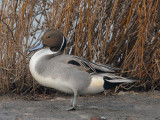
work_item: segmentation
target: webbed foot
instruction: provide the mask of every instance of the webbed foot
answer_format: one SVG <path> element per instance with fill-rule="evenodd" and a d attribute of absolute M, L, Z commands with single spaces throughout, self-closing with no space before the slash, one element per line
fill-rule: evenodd
<path fill-rule="evenodd" d="M 75 107 L 71 107 L 65 110 L 70 111 L 76 110 Z"/>

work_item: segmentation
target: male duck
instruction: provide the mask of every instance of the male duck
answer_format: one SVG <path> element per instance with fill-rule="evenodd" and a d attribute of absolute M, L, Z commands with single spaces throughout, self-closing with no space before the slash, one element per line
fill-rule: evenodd
<path fill-rule="evenodd" d="M 41 50 L 38 51 L 31 57 L 29 65 L 30 71 L 32 75 L 38 83 L 39 83 L 44 86 L 54 88 L 63 92 L 67 93 L 74 94 L 72 101 L 72 106 L 67 110 L 70 110 L 75 109 L 77 96 L 79 94 L 94 94 L 99 93 L 105 90 L 106 89 L 114 87 L 122 83 L 131 83 L 135 81 L 133 80 L 122 77 L 113 74 L 116 70 L 116 68 L 114 68 L 108 65 L 96 64 L 88 61 L 82 58 L 76 56 L 64 54 L 63 53 L 66 46 L 66 39 L 64 35 L 60 32 L 54 29 L 50 29 L 45 32 L 41 39 L 40 43 L 36 46 L 35 47 L 30 49 L 30 52 L 40 49 Z"/>

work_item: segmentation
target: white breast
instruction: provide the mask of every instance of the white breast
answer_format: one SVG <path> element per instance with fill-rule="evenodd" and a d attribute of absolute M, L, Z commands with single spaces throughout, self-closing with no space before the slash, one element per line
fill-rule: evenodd
<path fill-rule="evenodd" d="M 70 88 L 68 83 L 62 82 L 61 83 L 61 78 L 59 76 L 55 76 L 55 79 L 51 78 L 50 76 L 46 77 L 39 74 L 37 72 L 35 68 L 36 67 L 36 63 L 44 56 L 54 54 L 50 49 L 46 48 L 47 49 L 43 49 L 35 53 L 31 58 L 29 64 L 29 68 L 32 75 L 37 82 L 42 85 L 47 87 L 54 88 L 61 91 L 69 93 L 73 93 L 73 92 Z"/>

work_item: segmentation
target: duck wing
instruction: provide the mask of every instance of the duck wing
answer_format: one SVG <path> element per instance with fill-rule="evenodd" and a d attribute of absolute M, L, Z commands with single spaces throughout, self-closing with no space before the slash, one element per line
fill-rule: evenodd
<path fill-rule="evenodd" d="M 79 69 L 83 70 L 91 74 L 104 73 L 116 73 L 120 71 L 121 69 L 113 67 L 114 66 L 108 65 L 98 64 L 91 62 L 88 61 L 83 58 L 78 57 L 76 56 L 72 56 L 71 59 L 68 60 L 67 63 L 73 66 L 73 65 Z"/>

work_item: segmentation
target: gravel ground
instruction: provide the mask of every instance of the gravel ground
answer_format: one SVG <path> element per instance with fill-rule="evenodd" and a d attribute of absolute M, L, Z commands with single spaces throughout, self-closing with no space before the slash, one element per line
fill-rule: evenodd
<path fill-rule="evenodd" d="M 50 99 L 43 99 L 36 101 L 31 100 L 27 101 L 20 97 L 12 97 L 8 95 L 0 96 L 0 120 L 160 120 L 160 93 L 159 91 L 156 91 L 152 92 L 139 93 L 129 92 L 121 92 L 115 95 L 110 95 L 106 96 L 102 94 L 100 94 L 92 96 L 78 97 L 77 105 L 78 104 L 77 110 L 73 111 L 66 111 L 67 105 L 70 101 L 70 97 L 63 97 L 63 96 Z"/>

